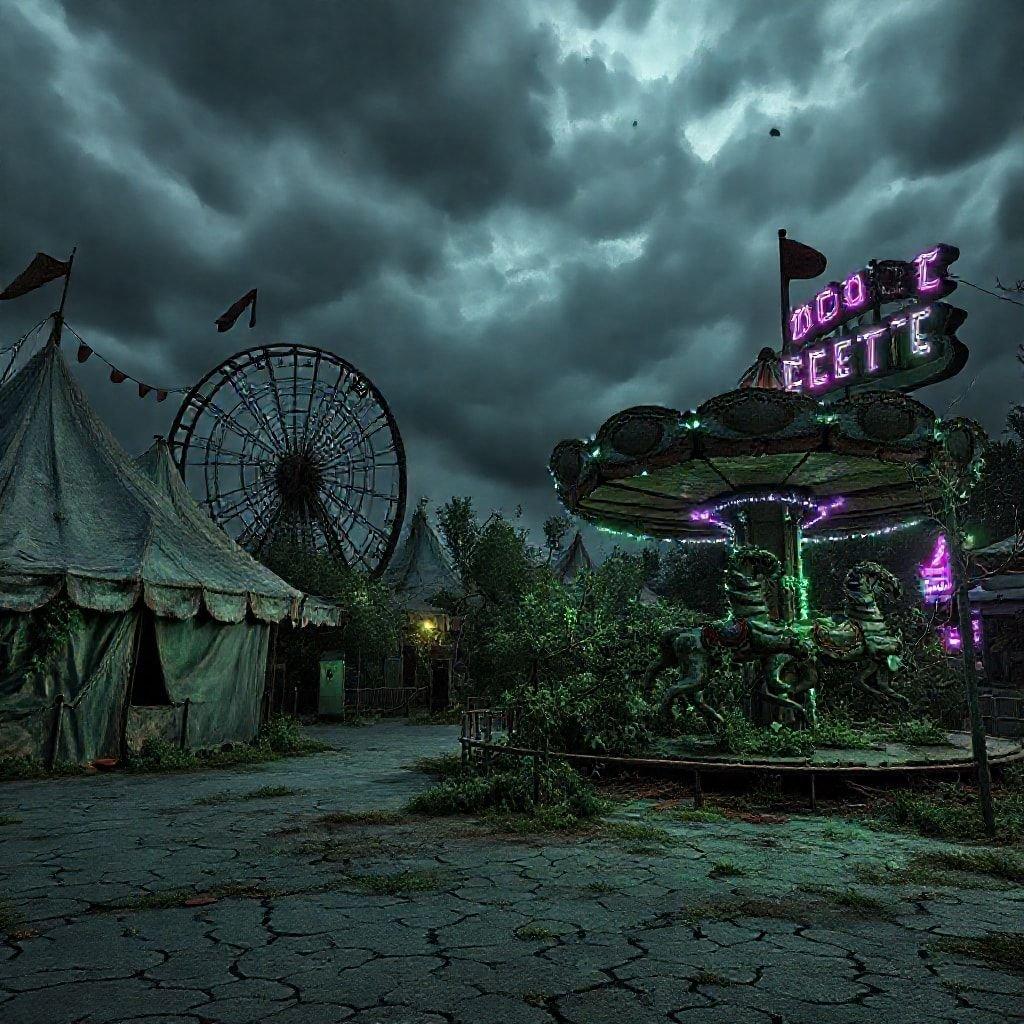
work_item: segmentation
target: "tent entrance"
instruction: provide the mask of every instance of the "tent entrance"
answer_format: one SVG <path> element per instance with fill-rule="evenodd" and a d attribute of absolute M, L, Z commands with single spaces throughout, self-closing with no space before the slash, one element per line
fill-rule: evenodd
<path fill-rule="evenodd" d="M 135 706 L 149 707 L 158 706 L 170 706 L 171 702 L 162 667 L 157 642 L 154 618 L 151 613 L 144 611 L 140 618 L 138 629 L 137 650 L 132 677 L 130 705 Z"/>

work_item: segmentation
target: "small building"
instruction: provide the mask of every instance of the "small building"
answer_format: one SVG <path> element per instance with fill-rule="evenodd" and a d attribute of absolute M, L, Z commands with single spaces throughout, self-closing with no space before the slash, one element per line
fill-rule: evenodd
<path fill-rule="evenodd" d="M 976 583 L 969 593 L 972 611 L 980 620 L 980 639 L 985 680 L 982 707 L 988 730 L 998 735 L 1024 735 L 1024 550 L 1021 536 L 1014 535 L 1001 541 L 969 553 Z"/>

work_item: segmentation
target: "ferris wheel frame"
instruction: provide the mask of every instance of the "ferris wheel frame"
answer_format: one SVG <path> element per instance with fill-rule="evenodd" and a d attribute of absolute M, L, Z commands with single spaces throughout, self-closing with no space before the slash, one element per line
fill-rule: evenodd
<path fill-rule="evenodd" d="M 197 499 L 229 535 L 227 524 L 237 519 L 242 527 L 235 539 L 258 555 L 276 538 L 275 527 L 287 522 L 304 526 L 294 536 L 309 550 L 328 552 L 375 578 L 384 572 L 397 546 L 408 500 L 405 448 L 391 408 L 377 386 L 350 362 L 328 350 L 306 345 L 278 343 L 255 346 L 235 353 L 211 369 L 187 392 L 168 433 L 168 444 L 186 486 L 195 481 L 188 469 L 201 467 L 205 496 Z M 361 511 L 366 496 L 386 502 L 386 513 L 380 526 Z M 348 480 L 339 480 L 329 459 L 359 449 L 360 460 L 347 459 Z M 237 470 L 241 486 L 233 491 L 220 492 L 220 470 L 230 467 Z M 244 456 L 247 442 L 264 453 L 257 461 L 222 462 L 217 455 Z M 375 490 L 378 469 L 394 469 L 388 493 Z M 325 377 L 325 392 L 317 393 L 320 368 L 328 364 L 337 373 L 332 385 Z M 266 375 L 256 399 L 245 376 L 252 371 Z M 241 452 L 221 450 L 229 432 L 243 440 Z M 224 496 L 242 493 L 227 517 L 218 506 Z M 292 406 L 286 410 L 278 383 L 291 385 Z M 368 440 L 386 429 L 388 445 L 378 450 Z M 233 417 L 240 409 L 258 424 L 258 432 Z M 352 539 L 351 530 L 359 520 L 366 535 L 361 544 Z M 299 370 L 308 368 L 304 360 L 312 360 L 313 372 L 299 387 Z M 216 401 L 223 392 L 232 396 L 228 412 Z M 259 468 L 259 480 L 246 479 L 243 467 Z M 259 401 L 270 394 L 274 397 L 269 412 Z M 331 450 L 325 459 L 316 444 L 326 442 Z M 279 381 L 274 372 L 276 362 L 287 369 Z M 254 483 L 261 491 L 258 502 L 249 489 Z M 298 408 L 300 392 L 307 404 L 303 413 Z M 359 419 L 363 412 L 375 413 L 367 423 Z M 288 487 L 295 487 L 298 497 L 285 493 Z M 393 464 L 379 461 L 393 453 Z M 355 486 L 356 476 L 370 488 Z M 348 499 L 352 492 L 360 494 L 353 504 Z M 270 515 L 270 522 L 255 520 Z M 215 489 L 211 496 L 211 470 Z"/>

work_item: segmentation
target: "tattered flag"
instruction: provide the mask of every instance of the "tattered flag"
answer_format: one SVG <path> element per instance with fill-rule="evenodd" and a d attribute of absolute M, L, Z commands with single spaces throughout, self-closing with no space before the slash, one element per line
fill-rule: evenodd
<path fill-rule="evenodd" d="M 780 263 L 782 275 L 787 280 L 813 279 L 823 273 L 826 268 L 826 257 L 819 251 L 807 245 L 782 236 L 780 240 Z"/>
<path fill-rule="evenodd" d="M 42 252 L 37 252 L 28 267 L 9 284 L 0 294 L 0 300 L 12 299 L 23 295 L 67 274 L 71 263 L 58 260 Z"/>
<path fill-rule="evenodd" d="M 249 327 L 253 329 L 255 325 L 257 289 L 253 289 L 234 303 L 215 321 L 218 332 L 225 332 L 232 328 L 245 309 L 251 307 Z"/>
<path fill-rule="evenodd" d="M 93 353 L 93 349 L 84 343 L 80 343 L 77 353 L 77 361 L 80 363 L 84 363 Z"/>
<path fill-rule="evenodd" d="M 149 394 L 152 389 L 151 387 L 145 384 L 140 382 L 138 385 L 138 393 L 140 398 L 145 398 Z"/>
<path fill-rule="evenodd" d="M 128 375 L 115 368 L 111 368 L 110 379 L 111 383 L 119 384 L 126 380 Z"/>
<path fill-rule="evenodd" d="M 156 399 L 158 403 L 164 401 L 168 397 L 168 393 L 166 390 L 162 390 L 158 389 L 156 392 L 157 397 Z"/>

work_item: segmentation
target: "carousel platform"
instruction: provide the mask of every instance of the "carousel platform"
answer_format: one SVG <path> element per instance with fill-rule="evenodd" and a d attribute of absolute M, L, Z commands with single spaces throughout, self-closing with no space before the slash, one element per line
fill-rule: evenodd
<path fill-rule="evenodd" d="M 883 741 L 867 749 L 820 748 L 808 756 L 799 757 L 727 754 L 714 750 L 710 741 L 702 737 L 686 737 L 664 742 L 646 755 L 632 756 L 595 755 L 551 750 L 546 756 L 563 759 L 579 767 L 599 767 L 603 770 L 654 775 L 696 772 L 702 775 L 750 774 L 773 774 L 787 776 L 814 776 L 821 781 L 833 776 L 837 781 L 845 779 L 889 777 L 891 781 L 930 776 L 941 778 L 973 771 L 970 734 L 965 732 L 950 732 L 948 745 L 913 746 Z M 499 742 L 498 735 L 491 740 L 464 732 L 460 740 L 466 757 L 500 754 L 528 757 L 544 757 L 544 752 Z M 1024 761 L 1024 743 L 1017 739 L 987 737 L 987 747 L 990 764 L 994 769 Z"/>

